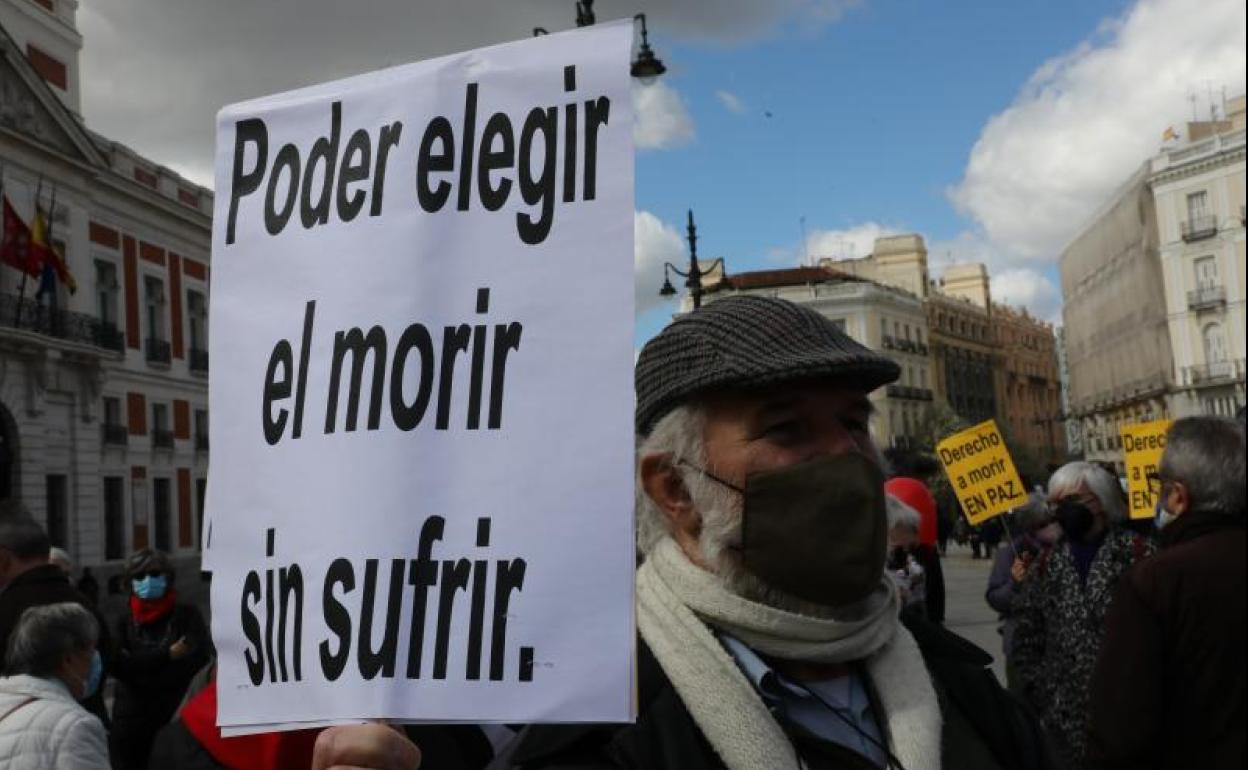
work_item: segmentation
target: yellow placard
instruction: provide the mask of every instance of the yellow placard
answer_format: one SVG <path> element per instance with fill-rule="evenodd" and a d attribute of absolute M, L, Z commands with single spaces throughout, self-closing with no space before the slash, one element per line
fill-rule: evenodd
<path fill-rule="evenodd" d="M 1002 436 L 994 420 L 989 420 L 943 439 L 936 445 L 937 455 L 959 501 L 967 521 L 973 526 L 1000 515 L 1026 502 L 1028 495 L 1014 465 Z"/>
<path fill-rule="evenodd" d="M 1149 489 L 1148 474 L 1157 472 L 1166 442 L 1166 434 L 1171 424 L 1169 419 L 1122 426 L 1120 430 L 1127 476 L 1131 519 L 1152 519 L 1157 501 Z"/>

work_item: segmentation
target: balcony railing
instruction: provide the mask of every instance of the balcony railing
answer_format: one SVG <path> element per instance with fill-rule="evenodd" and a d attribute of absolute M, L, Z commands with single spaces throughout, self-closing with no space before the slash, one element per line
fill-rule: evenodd
<path fill-rule="evenodd" d="M 32 332 L 67 341 L 119 352 L 124 351 L 124 336 L 110 323 L 106 323 L 93 316 L 65 310 L 53 310 L 32 298 L 21 298 L 8 294 L 0 294 L 0 326 Z"/>
<path fill-rule="evenodd" d="M 209 438 L 207 434 L 199 433 L 195 437 L 195 450 L 206 452 L 209 450 Z"/>
<path fill-rule="evenodd" d="M 887 387 L 886 392 L 888 396 L 894 398 L 927 401 L 933 400 L 933 392 L 929 389 L 903 385 L 891 385 Z"/>
<path fill-rule="evenodd" d="M 897 349 L 897 340 L 893 337 L 889 335 L 883 335 L 881 343 L 883 349 L 890 350 Z"/>
<path fill-rule="evenodd" d="M 101 425 L 102 441 L 105 445 L 124 446 L 128 444 L 128 431 L 125 425 L 105 423 Z"/>
<path fill-rule="evenodd" d="M 152 444 L 154 448 L 172 449 L 174 446 L 174 435 L 172 431 L 163 429 L 152 429 Z"/>
<path fill-rule="evenodd" d="M 193 372 L 207 372 L 209 368 L 209 355 L 206 349 L 191 348 L 189 352 L 189 356 L 188 360 L 189 370 Z"/>
<path fill-rule="evenodd" d="M 171 361 L 171 348 L 168 341 L 151 338 L 146 339 L 146 357 L 147 361 L 152 363 L 169 364 Z"/>
<path fill-rule="evenodd" d="M 1188 307 L 1192 310 L 1208 309 L 1224 305 L 1226 301 L 1225 287 L 1215 286 L 1217 287 L 1204 287 L 1188 292 Z"/>
<path fill-rule="evenodd" d="M 1235 367 L 1232 361 L 1221 361 L 1187 367 L 1188 376 L 1190 384 L 1210 384 L 1231 380 L 1235 375 Z"/>
<path fill-rule="evenodd" d="M 1217 219 L 1215 215 L 1206 215 L 1204 216 L 1194 217 L 1185 222 L 1181 223 L 1182 239 L 1186 242 L 1191 242 L 1213 237 L 1218 233 Z"/>

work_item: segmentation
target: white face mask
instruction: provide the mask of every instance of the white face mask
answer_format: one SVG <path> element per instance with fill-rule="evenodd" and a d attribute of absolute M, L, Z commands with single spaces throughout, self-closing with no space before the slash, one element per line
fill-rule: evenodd
<path fill-rule="evenodd" d="M 1155 516 L 1155 526 L 1160 531 L 1164 529 L 1180 517 L 1171 513 L 1159 502 L 1156 507 Z"/>

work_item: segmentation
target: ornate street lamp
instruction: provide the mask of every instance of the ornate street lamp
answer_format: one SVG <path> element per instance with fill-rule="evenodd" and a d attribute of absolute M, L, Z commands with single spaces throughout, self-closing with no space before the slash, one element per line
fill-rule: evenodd
<path fill-rule="evenodd" d="M 664 271 L 665 279 L 660 291 L 660 296 L 667 297 L 674 296 L 677 292 L 670 280 L 670 272 L 686 279 L 685 285 L 689 290 L 694 310 L 700 309 L 703 292 L 702 277 L 705 273 L 714 271 L 717 266 L 723 269 L 724 265 L 723 258 L 716 258 L 705 272 L 700 266 L 696 252 L 696 245 L 697 237 L 692 210 L 688 211 L 687 238 L 689 245 L 690 259 L 689 268 L 684 272 L 669 262 L 664 262 Z"/>
<path fill-rule="evenodd" d="M 641 40 L 636 57 L 630 66 L 630 74 L 647 84 L 653 83 L 655 79 L 666 72 L 666 66 L 655 54 L 648 41 L 648 31 L 645 13 L 639 13 L 634 16 L 634 21 L 640 23 Z M 593 11 L 593 0 L 580 0 L 575 3 L 577 27 L 591 26 L 596 23 L 596 17 Z M 533 36 L 548 35 L 549 31 L 543 27 L 533 27 Z"/>

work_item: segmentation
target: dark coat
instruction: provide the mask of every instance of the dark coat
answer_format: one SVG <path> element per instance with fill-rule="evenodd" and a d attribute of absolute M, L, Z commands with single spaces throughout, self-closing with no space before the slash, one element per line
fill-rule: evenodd
<path fill-rule="evenodd" d="M 116 630 L 116 645 L 112 671 L 118 682 L 113 713 L 113 729 L 110 740 L 115 762 L 124 770 L 141 770 L 147 766 L 147 755 L 158 730 L 171 720 L 182 700 L 192 677 L 204 666 L 211 654 L 211 640 L 203 619 L 194 605 L 177 604 L 167 615 L 147 624 L 139 625 L 128 611 L 119 619 Z M 184 637 L 191 649 L 189 654 L 177 660 L 170 659 L 169 647 Z"/>
<path fill-rule="evenodd" d="M 723 770 L 724 766 L 644 642 L 639 640 L 638 658 L 639 714 L 636 723 L 627 725 L 536 725 L 526 728 L 510 749 L 510 766 L 530 770 L 541 768 L 565 770 L 603 770 L 619 768 L 654 770 Z M 962 770 L 1045 770 L 1056 767 L 1045 737 L 1034 715 L 1001 688 L 988 668 L 992 659 L 977 647 L 938 626 L 919 618 L 906 621 L 922 652 L 940 701 L 944 720 L 942 739 L 942 766 Z M 812 768 L 872 768 L 866 760 L 833 749 L 810 763 Z"/>
<path fill-rule="evenodd" d="M 1248 688 L 1245 671 L 1246 628 L 1245 553 L 1248 548 L 1244 517 L 1227 518 L 1197 515 L 1178 519 L 1161 532 L 1162 552 L 1129 570 L 1120 582 L 1106 624 L 1106 635 L 1093 682 L 1089 747 L 1090 766 L 1098 768 L 1242 768 L 1248 759 L 1245 746 L 1246 703 Z"/>
<path fill-rule="evenodd" d="M 1011 655 L 1027 701 L 1036 708 L 1049 731 L 1066 766 L 1073 770 L 1084 768 L 1088 722 L 1088 693 L 1104 631 L 1104 621 L 1120 576 L 1135 563 L 1147 557 L 1155 548 L 1149 540 L 1121 527 L 1110 531 L 1097 551 L 1085 583 L 1081 581 L 1068 543 L 1064 539 L 1032 560 L 1024 580 L 1014 595 L 1015 626 Z"/>
<path fill-rule="evenodd" d="M 105 673 L 112 673 L 111 647 L 109 629 L 90 600 L 74 588 L 65 574 L 59 567 L 49 564 L 35 567 L 19 575 L 0 595 L 0 671 L 4 670 L 5 664 L 4 657 L 9 638 L 23 612 L 32 607 L 68 602 L 79 604 L 95 615 L 99 628 L 99 638 L 97 646 L 105 665 Z M 87 710 L 101 718 L 105 725 L 109 724 L 102 695 L 98 693 L 82 703 Z"/>
<path fill-rule="evenodd" d="M 928 620 L 934 623 L 944 623 L 946 605 L 945 588 L 941 558 L 936 546 L 924 544 L 916 547 L 913 555 L 924 571 L 925 600 L 926 614 Z"/>

